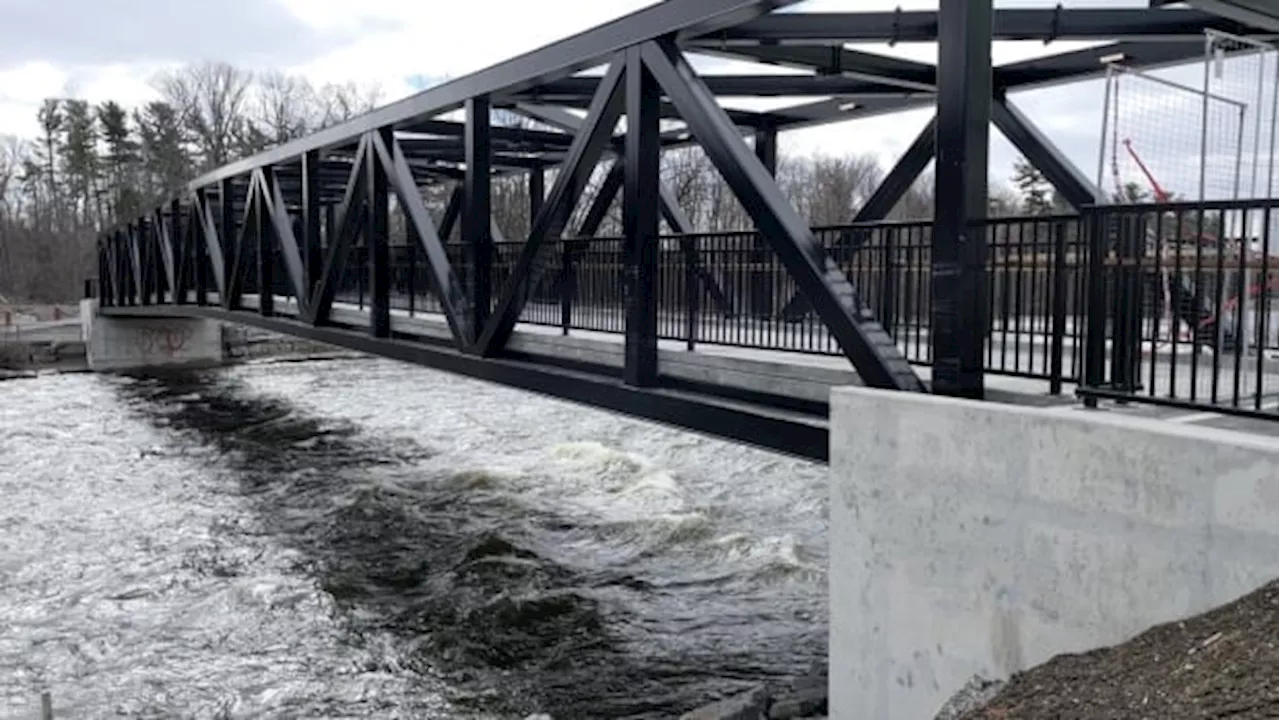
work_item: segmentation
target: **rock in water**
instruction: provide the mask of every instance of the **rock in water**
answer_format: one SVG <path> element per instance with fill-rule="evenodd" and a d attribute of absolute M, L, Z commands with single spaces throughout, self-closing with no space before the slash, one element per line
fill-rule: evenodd
<path fill-rule="evenodd" d="M 828 708 L 828 666 L 826 661 L 816 661 L 807 673 L 797 678 L 792 682 L 790 691 L 774 699 L 770 707 L 769 720 L 797 720 L 801 718 L 808 718 L 825 714 Z"/>
<path fill-rule="evenodd" d="M 828 702 L 825 686 L 790 693 L 776 700 L 770 708 L 769 716 L 770 720 L 796 720 L 826 713 Z"/>
<path fill-rule="evenodd" d="M 761 686 L 692 711 L 681 716 L 679 720 L 767 720 L 769 697 L 765 688 Z"/>

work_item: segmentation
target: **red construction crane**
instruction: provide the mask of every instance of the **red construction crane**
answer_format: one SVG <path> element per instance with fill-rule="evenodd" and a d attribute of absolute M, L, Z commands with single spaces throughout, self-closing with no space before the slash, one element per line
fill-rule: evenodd
<path fill-rule="evenodd" d="M 1162 203 L 1169 202 L 1171 198 L 1170 194 L 1163 189 L 1134 149 L 1130 138 L 1125 138 L 1122 142 L 1128 152 L 1148 181 L 1152 188 L 1156 201 Z"/>

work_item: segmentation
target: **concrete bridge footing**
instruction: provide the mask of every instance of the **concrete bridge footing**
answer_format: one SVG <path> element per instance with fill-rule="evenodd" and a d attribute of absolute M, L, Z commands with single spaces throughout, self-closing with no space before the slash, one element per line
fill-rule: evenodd
<path fill-rule="evenodd" d="M 928 719 L 971 678 L 1002 679 L 1061 654 L 1120 643 L 1157 624 L 1195 615 L 1240 597 L 1277 577 L 1277 442 L 1272 438 L 1083 410 L 1041 409 L 860 388 L 835 388 L 830 397 L 830 717 Z"/>
<path fill-rule="evenodd" d="M 82 335 L 89 369 L 95 372 L 116 372 L 158 367 L 204 367 L 220 365 L 225 360 L 221 323 L 209 319 L 167 317 L 145 318 L 106 317 L 98 314 L 98 301 L 93 299 L 81 300 L 80 314 Z"/>

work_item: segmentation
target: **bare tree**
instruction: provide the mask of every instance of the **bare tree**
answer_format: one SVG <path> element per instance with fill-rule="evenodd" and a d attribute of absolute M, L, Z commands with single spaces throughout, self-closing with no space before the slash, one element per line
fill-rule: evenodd
<path fill-rule="evenodd" d="M 362 85 L 352 82 L 340 84 L 329 83 L 321 87 L 318 93 L 320 124 L 325 127 L 342 122 L 369 111 L 378 106 L 383 93 L 381 88 L 378 84 Z"/>
<path fill-rule="evenodd" d="M 179 111 L 185 126 L 192 135 L 197 147 L 197 153 L 205 169 L 223 165 L 232 159 L 246 129 L 245 112 L 249 89 L 253 79 L 253 74 L 224 63 L 203 63 L 163 74 L 156 82 L 166 102 Z"/>
<path fill-rule="evenodd" d="M 283 143 L 306 135 L 320 124 L 322 109 L 315 90 L 305 78 L 289 75 L 279 71 L 271 71 L 259 76 L 256 89 L 254 117 L 265 137 L 274 143 Z"/>
<path fill-rule="evenodd" d="M 704 209 L 708 199 L 710 185 L 717 179 L 715 171 L 704 151 L 699 147 L 684 147 L 664 152 L 661 163 L 661 178 L 687 216 L 695 223 L 705 214 Z"/>

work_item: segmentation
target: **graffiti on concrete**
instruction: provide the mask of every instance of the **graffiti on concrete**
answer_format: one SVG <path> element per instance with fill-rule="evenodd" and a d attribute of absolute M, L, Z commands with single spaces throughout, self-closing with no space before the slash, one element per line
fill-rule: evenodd
<path fill-rule="evenodd" d="M 144 355 L 162 355 L 170 358 L 181 352 L 187 345 L 192 333 L 191 326 L 180 324 L 178 325 L 159 325 L 137 328 L 133 333 L 133 342 L 138 351 Z"/>

